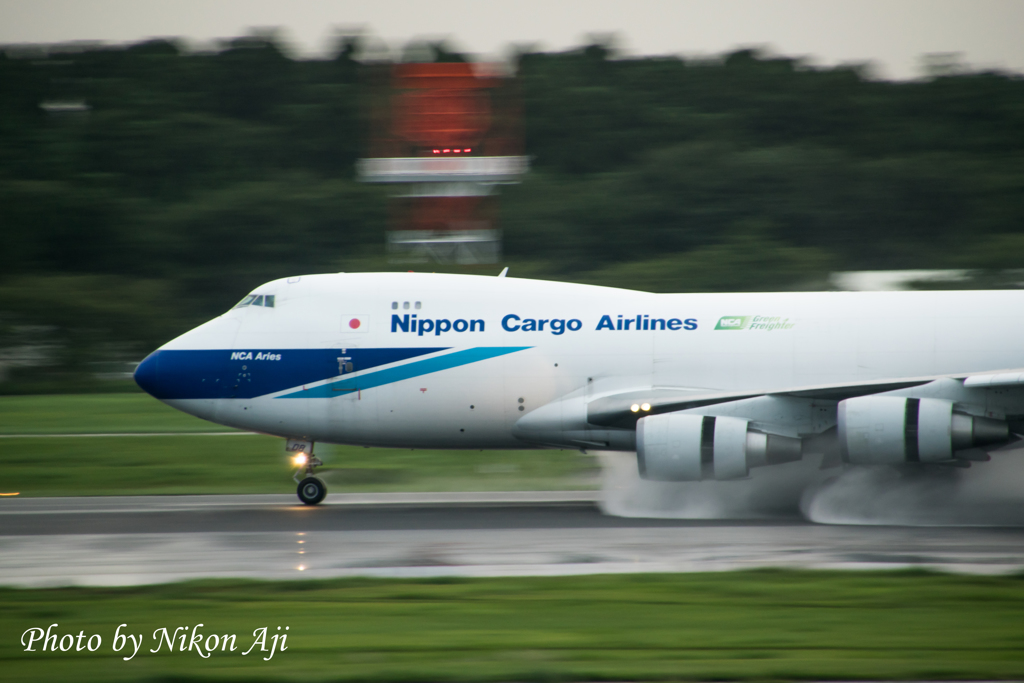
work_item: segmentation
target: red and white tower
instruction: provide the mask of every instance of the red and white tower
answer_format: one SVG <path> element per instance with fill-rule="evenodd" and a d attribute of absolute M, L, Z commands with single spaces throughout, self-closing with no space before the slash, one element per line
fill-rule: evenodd
<path fill-rule="evenodd" d="M 496 223 L 497 186 L 516 182 L 529 166 L 523 154 L 518 86 L 514 78 L 502 76 L 494 65 L 462 63 L 412 63 L 392 66 L 388 78 L 373 99 L 370 156 L 359 161 L 358 171 L 361 181 L 395 184 L 391 229 L 388 234 L 388 251 L 392 261 L 472 264 L 498 262 L 501 257 L 501 233 Z"/>

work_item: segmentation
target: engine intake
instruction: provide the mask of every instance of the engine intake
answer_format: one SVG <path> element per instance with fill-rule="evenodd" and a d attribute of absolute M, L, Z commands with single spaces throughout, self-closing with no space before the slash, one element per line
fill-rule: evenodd
<path fill-rule="evenodd" d="M 843 461 L 854 464 L 897 464 L 909 462 L 941 462 L 953 460 L 955 451 L 1008 441 L 1010 436 L 1008 425 L 1005 421 L 967 415 L 953 410 L 953 402 L 939 399 L 922 399 L 884 396 L 866 396 L 841 401 L 838 406 L 838 435 Z"/>
<path fill-rule="evenodd" d="M 637 454 L 640 476 L 645 479 L 660 481 L 696 481 L 706 479 L 728 480 L 747 477 L 750 468 L 800 460 L 802 443 L 800 439 L 750 431 L 747 419 L 667 413 L 644 417 L 637 422 Z"/>

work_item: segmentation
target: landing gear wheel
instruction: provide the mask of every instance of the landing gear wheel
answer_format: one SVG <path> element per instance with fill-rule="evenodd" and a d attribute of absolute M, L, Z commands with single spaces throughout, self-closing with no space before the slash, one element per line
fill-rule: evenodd
<path fill-rule="evenodd" d="M 303 479 L 298 486 L 297 493 L 300 500 L 307 505 L 315 505 L 321 502 L 325 497 L 327 492 L 326 487 L 323 481 L 316 477 L 309 476 Z"/>

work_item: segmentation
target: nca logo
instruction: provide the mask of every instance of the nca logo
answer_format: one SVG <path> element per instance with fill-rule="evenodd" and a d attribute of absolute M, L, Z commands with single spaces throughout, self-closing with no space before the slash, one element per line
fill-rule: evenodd
<path fill-rule="evenodd" d="M 715 328 L 717 330 L 741 330 L 746 328 L 748 324 L 750 316 L 727 316 L 720 318 Z"/>

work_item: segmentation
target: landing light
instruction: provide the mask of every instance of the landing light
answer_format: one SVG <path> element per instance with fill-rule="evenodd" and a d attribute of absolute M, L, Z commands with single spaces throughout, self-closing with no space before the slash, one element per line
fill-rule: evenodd
<path fill-rule="evenodd" d="M 637 404 L 633 404 L 630 409 L 631 411 L 635 413 L 639 411 L 641 407 Z"/>
<path fill-rule="evenodd" d="M 293 465 L 297 467 L 301 467 L 307 464 L 308 458 L 305 453 L 297 453 L 293 458 Z"/>
<path fill-rule="evenodd" d="M 644 403 L 641 405 L 641 409 L 646 412 L 650 410 L 652 406 L 648 403 Z"/>

